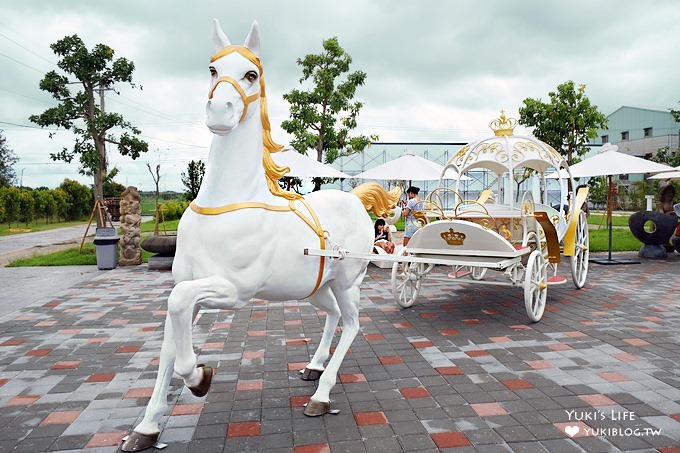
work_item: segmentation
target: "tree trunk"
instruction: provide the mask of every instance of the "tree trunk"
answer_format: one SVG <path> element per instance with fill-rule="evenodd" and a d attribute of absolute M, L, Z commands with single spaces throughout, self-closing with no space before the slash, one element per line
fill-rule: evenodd
<path fill-rule="evenodd" d="M 97 169 L 94 175 L 94 197 L 95 207 L 99 201 L 100 210 L 104 208 L 103 181 L 106 174 L 107 165 L 106 156 L 106 152 L 104 142 L 99 136 L 95 140 L 95 145 L 97 149 L 98 157 L 98 162 Z M 104 227 L 106 224 L 106 217 L 103 210 L 95 213 L 97 223 L 97 227 Z"/>
<path fill-rule="evenodd" d="M 319 136 L 319 140 L 317 146 L 317 160 L 321 163 L 323 163 L 323 147 L 324 135 L 322 130 Z M 321 188 L 322 178 L 313 178 L 314 186 L 313 191 L 319 191 Z M 324 109 L 325 112 L 325 106 Z"/>

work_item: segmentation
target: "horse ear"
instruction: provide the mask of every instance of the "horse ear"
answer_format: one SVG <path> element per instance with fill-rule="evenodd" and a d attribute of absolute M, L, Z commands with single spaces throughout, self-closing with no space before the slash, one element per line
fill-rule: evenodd
<path fill-rule="evenodd" d="M 231 44 L 227 36 L 223 31 L 219 22 L 217 19 L 213 19 L 213 41 L 216 51 L 218 51 L 225 47 L 230 46 Z"/>
<path fill-rule="evenodd" d="M 253 21 L 250 31 L 244 42 L 244 46 L 250 49 L 256 56 L 260 57 L 260 38 L 259 25 L 257 21 Z"/>

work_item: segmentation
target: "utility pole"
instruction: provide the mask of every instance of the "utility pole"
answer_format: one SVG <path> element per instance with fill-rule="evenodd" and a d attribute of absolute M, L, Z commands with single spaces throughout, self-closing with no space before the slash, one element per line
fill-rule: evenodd
<path fill-rule="evenodd" d="M 116 91 L 112 88 L 105 88 L 101 83 L 98 88 L 95 88 L 98 92 L 100 100 L 100 110 L 103 115 L 105 112 L 105 91 Z M 103 156 L 100 155 L 100 159 L 106 159 L 106 141 L 102 145 L 103 152 Z M 104 169 L 106 169 L 106 163 L 105 161 Z"/>
<path fill-rule="evenodd" d="M 97 170 L 97 176 L 95 180 L 95 207 L 93 213 L 97 210 L 97 227 L 101 227 L 105 226 L 105 215 L 103 215 L 102 210 L 105 209 L 103 189 L 103 183 L 107 173 L 108 161 L 107 163 L 106 142 L 104 136 L 95 139 L 95 146 L 98 151 L 99 164 Z M 113 88 L 106 88 L 101 82 L 98 87 L 93 89 L 98 91 L 100 103 L 99 107 L 102 117 L 105 113 L 105 91 L 113 91 Z M 96 183 L 96 181 L 99 181 L 100 186 Z"/>

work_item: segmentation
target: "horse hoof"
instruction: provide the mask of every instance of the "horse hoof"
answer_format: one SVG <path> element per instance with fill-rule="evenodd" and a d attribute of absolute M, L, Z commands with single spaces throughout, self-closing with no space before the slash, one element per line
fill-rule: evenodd
<path fill-rule="evenodd" d="M 317 370 L 306 368 L 305 368 L 303 373 L 301 379 L 307 381 L 315 381 L 320 379 L 321 375 L 324 372 L 321 370 Z"/>
<path fill-rule="evenodd" d="M 198 364 L 196 368 L 200 368 L 202 372 L 202 376 L 201 380 L 198 385 L 192 387 L 188 387 L 192 394 L 197 397 L 202 397 L 206 395 L 210 389 L 213 376 L 213 369 L 210 367 L 203 364 Z"/>
<path fill-rule="evenodd" d="M 325 414 L 331 412 L 331 402 L 322 402 L 311 400 L 307 404 L 304 411 L 304 415 L 312 417 L 320 416 Z"/>
<path fill-rule="evenodd" d="M 122 445 L 121 450 L 125 452 L 135 452 L 144 450 L 150 448 L 155 444 L 158 439 L 160 433 L 157 433 L 148 435 L 139 433 L 133 430 L 127 437 L 125 441 Z"/>

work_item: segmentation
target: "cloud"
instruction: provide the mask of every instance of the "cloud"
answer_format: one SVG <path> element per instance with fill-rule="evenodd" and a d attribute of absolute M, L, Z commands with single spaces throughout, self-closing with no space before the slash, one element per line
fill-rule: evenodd
<path fill-rule="evenodd" d="M 296 59 L 321 50 L 322 40 L 335 36 L 353 59 L 352 69 L 368 73 L 366 85 L 358 90 L 357 98 L 366 104 L 359 117 L 359 133 L 379 134 L 382 141 L 469 141 L 488 133 L 487 123 L 502 109 L 514 116 L 526 97 L 548 99 L 548 93 L 566 80 L 587 84 L 587 96 L 606 115 L 622 105 L 660 108 L 677 107 L 680 64 L 676 54 L 680 44 L 680 11 L 675 0 L 657 0 L 649 2 L 586 1 L 556 2 L 514 1 L 454 2 L 446 0 L 317 2 L 312 0 L 239 2 L 209 1 L 189 3 L 178 0 L 159 2 L 116 1 L 110 2 L 32 0 L 28 2 L 4 2 L 0 7 L 0 125 L 9 144 L 22 159 L 16 168 L 24 168 L 24 181 L 57 185 L 66 174 L 77 178 L 77 165 L 49 164 L 49 151 L 70 145 L 67 131 L 50 140 L 45 131 L 17 127 L 7 123 L 29 125 L 27 117 L 53 105 L 49 97 L 38 89 L 40 78 L 57 62 L 48 45 L 68 34 L 78 33 L 89 48 L 101 42 L 135 63 L 134 82 L 143 88 L 116 87 L 121 94 L 107 93 L 107 106 L 141 128 L 152 152 L 135 162 L 112 153 L 110 160 L 122 168 L 121 179 L 148 189 L 154 184 L 144 164 L 161 161 L 167 186 L 182 191 L 179 175 L 190 159 L 207 158 L 210 135 L 203 125 L 208 81 L 208 61 L 212 52 L 211 19 L 217 17 L 233 43 L 242 43 L 254 18 L 260 22 L 269 107 L 274 138 L 285 143 L 288 137 L 278 125 L 288 117 L 288 106 L 281 96 L 297 86 L 301 73 Z"/>

